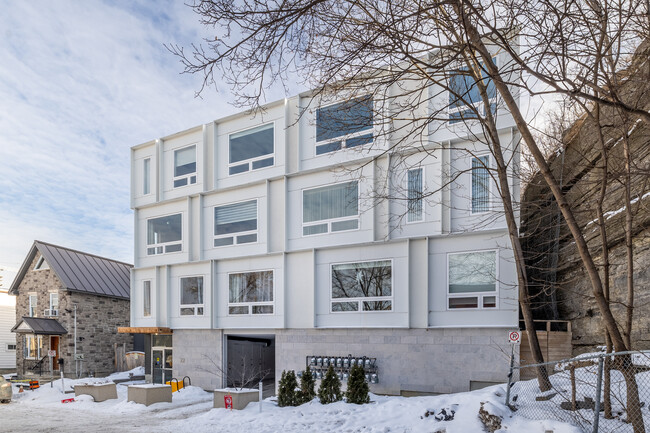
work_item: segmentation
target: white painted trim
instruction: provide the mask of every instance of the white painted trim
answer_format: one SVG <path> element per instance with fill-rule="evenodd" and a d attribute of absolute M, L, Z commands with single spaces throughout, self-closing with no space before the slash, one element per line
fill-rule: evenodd
<path fill-rule="evenodd" d="M 344 262 L 330 263 L 329 280 L 329 313 L 332 314 L 366 314 L 387 313 L 394 312 L 394 273 L 393 258 L 386 258 L 384 259 L 376 259 L 360 261 L 348 261 Z M 360 297 L 354 298 L 332 298 L 333 284 L 332 276 L 333 272 L 333 266 L 337 265 L 352 264 L 374 263 L 389 260 L 391 269 L 391 296 Z M 364 301 L 391 301 L 391 310 L 377 310 L 367 311 L 363 310 L 362 305 Z M 354 302 L 358 302 L 359 310 L 355 311 L 333 311 L 332 306 L 333 303 Z"/>
<path fill-rule="evenodd" d="M 330 183 L 313 187 L 303 188 L 300 190 L 301 216 L 301 237 L 309 237 L 340 233 L 356 231 L 361 230 L 360 207 L 360 184 L 359 180 L 352 180 L 348 181 Z M 344 184 L 356 182 L 357 186 L 357 212 L 356 216 L 351 216 L 327 219 L 315 221 L 307 223 L 304 222 L 304 192 L 321 188 Z M 335 231 L 331 231 L 331 223 L 343 221 L 351 221 L 355 219 L 358 221 L 356 229 L 341 230 Z M 305 235 L 304 232 L 304 228 L 314 226 L 321 225 L 326 223 L 328 227 L 328 232 Z"/>
<path fill-rule="evenodd" d="M 178 308 L 179 317 L 201 317 L 205 316 L 205 296 L 206 292 L 204 283 L 205 277 L 204 275 L 184 275 L 178 277 L 179 309 Z M 187 278 L 201 278 L 202 285 L 201 283 L 202 292 L 201 296 L 204 302 L 200 304 L 182 304 L 182 279 Z M 194 308 L 194 315 L 183 315 L 179 312 L 184 308 Z M 203 308 L 203 314 L 198 314 L 198 308 Z"/>
<path fill-rule="evenodd" d="M 265 316 L 272 316 L 276 314 L 276 274 L 275 269 L 261 269 L 257 270 L 239 271 L 225 273 L 228 280 L 228 292 L 227 315 L 228 317 Z M 273 284 L 272 291 L 272 301 L 247 302 L 235 303 L 231 303 L 229 298 L 230 290 L 230 275 L 235 275 L 255 273 L 259 273 L 260 272 L 271 272 Z M 269 305 L 273 307 L 273 313 L 252 314 L 252 308 L 255 305 Z M 248 314 L 231 314 L 230 311 L 231 306 L 235 307 L 248 306 Z"/>
<path fill-rule="evenodd" d="M 499 310 L 500 306 L 500 286 L 499 281 L 500 269 L 499 265 L 500 249 L 496 248 L 488 248 L 490 249 L 470 250 L 466 251 L 448 252 L 446 256 L 446 311 L 470 311 L 485 310 L 490 311 L 495 310 Z M 495 267 L 496 271 L 495 280 L 495 292 L 470 292 L 451 295 L 449 292 L 449 256 L 453 255 L 479 253 L 484 252 L 489 252 L 491 251 L 495 252 Z M 465 298 L 467 297 L 477 297 L 477 308 L 449 308 L 449 298 Z M 483 297 L 488 297 L 491 296 L 495 296 L 495 307 L 484 308 L 482 305 Z"/>

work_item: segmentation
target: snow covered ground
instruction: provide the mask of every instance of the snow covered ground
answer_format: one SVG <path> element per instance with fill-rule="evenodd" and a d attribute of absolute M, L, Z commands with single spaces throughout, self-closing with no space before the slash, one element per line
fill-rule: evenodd
<path fill-rule="evenodd" d="M 0 406 L 0 432 L 100 432 L 104 433 L 145 432 L 253 432 L 257 433 L 276 432 L 378 432 L 430 432 L 463 433 L 485 431 L 477 415 L 482 401 L 488 412 L 504 416 L 501 432 L 543 433 L 550 430 L 556 433 L 578 433 L 577 428 L 555 421 L 534 421 L 513 415 L 503 404 L 505 386 L 495 386 L 475 392 L 427 397 L 392 397 L 371 395 L 372 404 L 356 405 L 341 402 L 322 406 L 316 400 L 298 407 L 279 408 L 271 399 L 264 400 L 261 414 L 258 403 L 251 403 L 243 412 L 212 408 L 212 394 L 191 386 L 174 394 L 172 403 L 159 403 L 147 407 L 127 401 L 127 386 L 118 384 L 118 398 L 95 404 L 90 396 L 78 396 L 73 403 L 61 404 L 62 398 L 73 398 L 74 394 L 62 394 L 60 380 L 34 391 L 15 393 L 12 403 Z M 66 389 L 77 383 L 105 382 L 105 379 L 65 380 Z M 453 420 L 436 420 L 443 408 L 448 413 L 454 411 Z M 128 378 L 128 373 L 121 373 L 108 379 Z"/>

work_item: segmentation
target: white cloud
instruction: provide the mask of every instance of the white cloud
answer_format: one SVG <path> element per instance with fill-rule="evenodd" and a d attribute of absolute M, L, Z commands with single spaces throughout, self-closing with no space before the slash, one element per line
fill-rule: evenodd
<path fill-rule="evenodd" d="M 228 102 L 229 96 L 207 91 L 201 100 L 193 97 L 200 84 L 200 77 L 179 74 L 182 65 L 164 48 L 162 43 L 200 41 L 203 31 L 192 11 L 181 2 L 129 2 L 105 3 L 97 1 L 66 1 L 5 2 L 0 16 L 0 94 L 0 266 L 5 269 L 5 287 L 12 281 L 6 276 L 15 273 L 35 239 L 131 262 L 133 221 L 129 206 L 130 146 L 200 124 L 236 111 Z"/>

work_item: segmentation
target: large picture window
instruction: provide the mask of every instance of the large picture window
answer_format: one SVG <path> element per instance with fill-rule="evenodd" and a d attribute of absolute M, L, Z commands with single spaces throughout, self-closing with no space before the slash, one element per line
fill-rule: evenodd
<path fill-rule="evenodd" d="M 344 183 L 311 189 L 303 191 L 303 236 L 341 231 L 359 229 L 358 188 L 358 181 Z"/>
<path fill-rule="evenodd" d="M 490 179 L 489 168 L 490 160 L 488 155 L 475 158 L 472 158 L 471 162 L 472 166 L 471 175 L 471 203 L 472 213 L 480 213 L 489 211 L 490 205 Z"/>
<path fill-rule="evenodd" d="M 43 346 L 42 340 L 42 336 L 30 335 L 25 335 L 24 357 L 26 359 L 41 359 Z"/>
<path fill-rule="evenodd" d="M 194 184 L 197 182 L 196 171 L 196 146 L 192 145 L 184 148 L 175 150 L 174 153 L 174 188 L 188 185 L 189 184 Z"/>
<path fill-rule="evenodd" d="M 249 201 L 221 206 L 214 207 L 214 247 L 238 244 L 257 242 L 257 200 L 251 200 Z"/>
<path fill-rule="evenodd" d="M 229 274 L 229 302 L 228 306 L 230 315 L 265 314 L 273 314 L 274 310 L 274 274 L 272 270 L 264 271 Z"/>
<path fill-rule="evenodd" d="M 451 90 L 449 93 L 449 123 L 451 124 L 460 122 L 464 120 L 478 118 L 477 113 L 486 114 L 484 104 L 477 83 L 474 79 L 474 74 L 470 72 L 467 67 L 460 67 L 449 79 L 449 85 Z M 492 113 L 496 114 L 496 89 L 493 81 L 489 78 L 486 68 L 480 63 L 482 85 L 485 85 Z M 492 61 L 496 64 L 496 58 Z"/>
<path fill-rule="evenodd" d="M 407 222 L 417 222 L 423 220 L 423 168 L 410 169 L 407 175 L 408 179 L 407 192 L 408 197 L 407 206 Z"/>
<path fill-rule="evenodd" d="M 162 217 L 154 218 L 147 220 L 147 254 L 152 255 L 182 251 L 182 213 Z"/>
<path fill-rule="evenodd" d="M 180 316 L 201 316 L 204 314 L 203 277 L 199 276 L 193 277 L 184 277 L 180 278 Z"/>
<path fill-rule="evenodd" d="M 229 135 L 229 174 L 232 175 L 275 165 L 274 164 L 274 124 L 272 123 Z"/>
<path fill-rule="evenodd" d="M 497 307 L 497 250 L 462 253 L 452 253 L 448 255 L 448 309 L 488 309 Z"/>
<path fill-rule="evenodd" d="M 371 96 L 365 96 L 356 99 L 319 108 L 316 113 L 316 154 L 318 155 L 336 151 L 345 148 L 351 148 L 373 142 L 372 130 L 373 126 L 373 100 Z"/>
<path fill-rule="evenodd" d="M 388 260 L 355 263 L 333 264 L 331 270 L 331 312 L 387 311 L 392 311 L 392 262 Z"/>

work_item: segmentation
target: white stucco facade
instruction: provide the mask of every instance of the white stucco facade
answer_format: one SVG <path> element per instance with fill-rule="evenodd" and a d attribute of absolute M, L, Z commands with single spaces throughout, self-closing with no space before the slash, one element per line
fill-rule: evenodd
<path fill-rule="evenodd" d="M 16 335 L 10 331 L 15 324 L 15 297 L 7 294 L 7 292 L 0 289 L 0 370 L 10 370 L 16 368 Z"/>
<path fill-rule="evenodd" d="M 449 392 L 470 389 L 472 382 L 504 381 L 508 364 L 506 330 L 518 328 L 518 304 L 515 266 L 496 186 L 490 183 L 487 209 L 472 213 L 472 195 L 476 189 L 472 160 L 485 154 L 488 166 L 495 167 L 487 148 L 470 134 L 471 125 L 431 125 L 429 133 L 412 139 L 425 144 L 411 147 L 407 153 L 392 149 L 395 136 L 372 126 L 373 143 L 317 155 L 317 105 L 306 94 L 270 104 L 258 116 L 242 113 L 133 147 L 131 204 L 135 212 L 135 263 L 131 283 L 131 327 L 168 327 L 174 331 L 174 372 L 180 377 L 186 374 L 201 378 L 199 352 L 223 361 L 225 335 L 270 335 L 276 338 L 275 369 L 277 378 L 283 369 L 304 369 L 304 357 L 319 353 L 343 356 L 360 347 L 377 358 L 381 380 L 370 388 L 377 392 Z M 317 228 L 325 233 L 311 234 L 305 205 L 311 191 L 356 181 L 358 199 L 357 214 L 325 222 Z M 372 302 L 357 300 L 342 303 L 333 281 L 346 270 L 363 263 L 389 270 L 383 284 L 391 288 Z M 236 236 L 230 245 L 213 246 L 222 241 L 216 231 L 216 208 L 246 202 L 256 213 L 256 228 L 243 236 L 256 235 L 256 241 L 238 243 Z M 449 265 L 476 257 L 487 257 L 494 280 L 485 292 L 465 296 L 451 288 Z M 255 160 L 234 166 L 232 142 L 240 132 L 255 128 L 269 130 L 273 124 L 273 150 L 264 167 L 255 168 Z M 266 296 L 264 306 L 233 307 L 233 281 L 252 271 L 272 280 L 272 301 Z M 403 359 L 430 371 L 446 371 L 443 364 L 465 362 L 465 376 L 450 381 L 449 374 L 408 374 L 392 371 L 397 361 L 396 347 L 403 351 Z M 196 149 L 195 183 L 174 187 L 177 149 Z M 518 169 L 517 135 L 510 115 L 499 110 L 500 137 L 513 170 Z M 419 167 L 424 191 L 418 218 L 409 216 L 407 171 Z M 199 276 L 203 284 L 200 306 L 182 306 L 183 281 Z M 153 234 L 162 217 L 173 216 L 175 224 L 182 222 L 172 242 L 159 242 L 165 231 Z M 512 194 L 518 197 L 520 188 L 515 176 L 511 176 Z M 219 385 L 210 379 L 196 379 L 206 387 Z M 426 112 L 431 109 L 429 101 L 416 109 Z M 358 281 L 367 271 L 356 269 Z"/>

